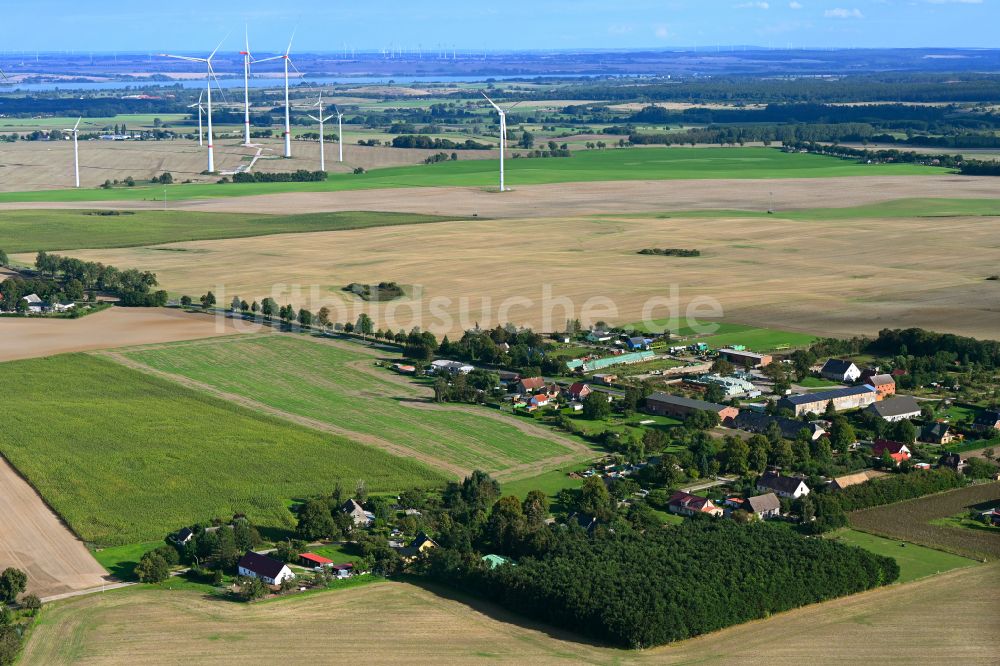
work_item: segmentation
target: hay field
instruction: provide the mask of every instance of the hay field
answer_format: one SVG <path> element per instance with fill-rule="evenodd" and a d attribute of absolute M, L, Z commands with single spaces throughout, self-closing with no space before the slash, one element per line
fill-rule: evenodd
<path fill-rule="evenodd" d="M 197 296 L 212 288 L 223 303 L 236 294 L 245 299 L 271 297 L 315 310 L 326 304 L 340 321 L 354 321 L 362 310 L 372 311 L 376 327 L 409 328 L 415 324 L 440 335 L 508 321 L 553 331 L 569 317 L 625 323 L 668 318 L 669 307 L 643 308 L 653 298 L 670 298 L 672 285 L 677 285 L 680 316 L 698 297 L 716 298 L 723 311 L 711 316 L 761 327 L 826 335 L 874 334 L 882 327 L 922 326 L 931 329 L 993 339 L 1000 328 L 999 283 L 984 278 L 996 272 L 997 243 L 995 217 L 961 216 L 945 218 L 897 217 L 791 221 L 778 215 L 746 218 L 735 215 L 718 217 L 614 218 L 579 217 L 463 222 L 172 244 L 161 248 L 78 251 L 73 255 L 122 267 L 135 266 L 153 270 L 171 293 Z M 385 279 L 410 286 L 411 298 L 377 305 L 354 300 L 340 289 L 351 282 L 376 283 Z M 684 258 L 636 255 L 646 247 L 698 248 L 702 257 Z"/>
<path fill-rule="evenodd" d="M 206 184 L 216 183 L 220 176 L 201 175 L 207 165 L 207 149 L 198 147 L 196 140 L 179 139 L 159 141 L 79 141 L 81 187 L 99 198 L 114 198 L 118 192 L 141 199 L 162 201 L 162 187 L 137 187 L 133 194 L 121 189 L 92 191 L 107 180 L 123 180 L 130 175 L 137 180 L 147 180 L 166 171 L 172 172 L 176 184 L 186 180 Z M 0 193 L 70 188 L 73 184 L 73 142 L 64 141 L 22 141 L 3 145 L 0 155 Z M 326 143 L 326 166 L 329 173 L 349 173 L 355 168 L 375 169 L 419 164 L 429 156 L 441 151 L 358 146 L 348 134 L 344 164 L 337 162 L 337 144 L 332 142 Z M 293 141 L 291 160 L 282 158 L 283 144 L 278 138 L 253 140 L 262 150 L 253 171 L 274 172 L 319 169 L 319 143 L 314 141 Z M 245 164 L 258 152 L 256 148 L 242 146 L 240 139 L 222 139 L 217 136 L 215 142 L 216 169 L 221 173 L 230 172 Z M 460 151 L 460 160 L 496 159 L 496 151 Z M 168 188 L 168 202 L 175 199 L 172 188 Z"/>
<path fill-rule="evenodd" d="M 405 458 L 417 460 L 458 479 L 479 468 L 503 479 L 524 476 L 593 457 L 595 453 L 583 443 L 530 422 L 473 406 L 434 404 L 431 389 L 374 366 L 375 360 L 402 361 L 399 354 L 366 348 L 360 345 L 294 335 L 234 336 L 217 340 L 154 346 L 114 353 L 115 359 L 250 407 L 349 437 Z"/>
<path fill-rule="evenodd" d="M 106 573 L 80 540 L 66 527 L 26 481 L 0 455 L 0 560 L 0 570 L 10 567 L 19 568 L 28 574 L 27 592 L 36 594 L 42 597 L 93 588 L 102 584 Z"/>
<path fill-rule="evenodd" d="M 236 332 L 231 321 L 158 308 L 112 308 L 79 319 L 27 318 L 0 318 L 0 362 L 13 360 L 49 356 L 63 353 L 151 343 L 185 340 L 231 334 Z"/>
<path fill-rule="evenodd" d="M 1000 584 L 996 565 L 963 569 L 905 585 L 897 585 L 795 610 L 669 646 L 635 653 L 587 644 L 566 633 L 519 618 L 487 602 L 469 599 L 440 589 L 444 596 L 406 583 L 380 583 L 342 591 L 249 606 L 218 601 L 193 591 L 169 591 L 139 587 L 73 599 L 46 607 L 25 648 L 23 659 L 26 664 L 174 664 L 193 660 L 212 663 L 313 662 L 333 658 L 350 663 L 517 664 L 581 663 L 750 664 L 798 666 L 803 663 L 959 663 L 973 665 L 995 663 L 995 634 L 1000 627 L 994 607 Z"/>

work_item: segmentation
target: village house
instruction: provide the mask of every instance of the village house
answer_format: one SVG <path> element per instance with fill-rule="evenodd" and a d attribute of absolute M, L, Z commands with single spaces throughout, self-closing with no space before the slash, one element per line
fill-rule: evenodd
<path fill-rule="evenodd" d="M 702 513 L 714 516 L 722 516 L 723 510 L 715 505 L 710 499 L 691 494 L 681 491 L 677 491 L 670 498 L 668 502 L 668 510 L 672 513 L 686 516 L 690 516 Z"/>
<path fill-rule="evenodd" d="M 730 419 L 734 419 L 739 413 L 738 408 L 659 392 L 651 395 L 645 399 L 646 410 L 655 415 L 685 418 L 697 411 L 709 411 L 718 414 L 720 422 Z"/>
<path fill-rule="evenodd" d="M 373 513 L 366 510 L 353 498 L 346 501 L 341 507 L 341 511 L 350 515 L 356 527 L 368 527 L 374 523 L 375 517 Z"/>
<path fill-rule="evenodd" d="M 611 374 L 594 374 L 593 377 L 593 381 L 600 384 L 608 386 L 614 383 L 618 379 L 617 375 Z"/>
<path fill-rule="evenodd" d="M 624 340 L 625 346 L 631 351 L 644 350 L 648 350 L 652 341 L 641 336 L 637 336 L 635 337 L 625 337 Z"/>
<path fill-rule="evenodd" d="M 924 426 L 920 431 L 918 438 L 921 442 L 944 445 L 953 442 L 958 438 L 955 434 L 951 432 L 949 424 L 942 422 L 935 422 Z"/>
<path fill-rule="evenodd" d="M 912 455 L 912 453 L 908 446 L 904 443 L 883 439 L 874 440 L 873 447 L 873 456 L 880 459 L 887 452 L 897 466 L 904 461 L 909 460 Z"/>
<path fill-rule="evenodd" d="M 529 398 L 526 403 L 526 408 L 531 411 L 550 405 L 550 397 L 546 394 L 538 394 Z"/>
<path fill-rule="evenodd" d="M 795 499 L 809 494 L 810 490 L 803 479 L 796 477 L 784 476 L 772 471 L 766 471 L 758 480 L 756 486 L 757 490 L 763 492 L 772 492 L 776 494 L 780 497 L 785 497 Z"/>
<path fill-rule="evenodd" d="M 780 517 L 781 513 L 781 507 L 779 499 L 772 491 L 761 495 L 749 497 L 744 503 L 742 508 L 749 513 L 756 515 L 761 520 Z"/>
<path fill-rule="evenodd" d="M 958 453 L 948 452 L 941 456 L 938 462 L 939 466 L 943 467 L 947 467 L 958 473 L 962 473 L 967 464 Z"/>
<path fill-rule="evenodd" d="M 593 330 L 587 333 L 586 340 L 593 343 L 604 343 L 612 340 L 613 336 L 609 331 L 596 329 L 598 330 Z"/>
<path fill-rule="evenodd" d="M 781 431 L 781 436 L 786 439 L 793 440 L 798 439 L 800 433 L 804 430 L 808 432 L 810 441 L 815 441 L 827 432 L 816 423 L 774 416 L 742 409 L 737 416 L 728 425 L 738 429 L 757 434 L 766 434 L 772 423 L 777 424 Z"/>
<path fill-rule="evenodd" d="M 330 567 L 330 569 L 338 579 L 344 579 L 354 575 L 355 572 L 353 563 L 344 563 L 342 564 L 336 564 Z"/>
<path fill-rule="evenodd" d="M 888 398 L 872 404 L 867 407 L 867 410 L 875 414 L 886 422 L 895 422 L 920 416 L 921 412 L 920 406 L 912 396 L 905 395 Z"/>
<path fill-rule="evenodd" d="M 860 376 L 859 381 L 865 384 L 873 386 L 875 388 L 880 400 L 886 397 L 894 395 L 896 391 L 896 383 L 891 374 L 880 374 L 872 370 L 866 370 Z"/>
<path fill-rule="evenodd" d="M 413 561 L 423 553 L 439 545 L 423 532 L 419 532 L 409 546 L 396 549 L 404 562 L 409 563 Z"/>
<path fill-rule="evenodd" d="M 718 351 L 719 356 L 735 365 L 751 368 L 763 368 L 773 362 L 773 356 L 766 354 L 760 354 L 744 350 L 738 350 L 729 348 L 725 348 Z"/>
<path fill-rule="evenodd" d="M 517 384 L 517 392 L 523 395 L 531 394 L 540 390 L 545 386 L 545 381 L 543 377 L 532 377 L 528 378 L 521 378 Z"/>
<path fill-rule="evenodd" d="M 567 397 L 571 400 L 581 402 L 593 391 L 588 384 L 581 382 L 575 382 L 566 391 Z"/>
<path fill-rule="evenodd" d="M 848 360 L 838 359 L 829 359 L 823 366 L 820 371 L 820 375 L 824 378 L 833 381 L 845 383 L 854 383 L 861 377 L 861 370 L 852 362 Z"/>
<path fill-rule="evenodd" d="M 874 388 L 866 385 L 782 397 L 777 403 L 778 409 L 790 409 L 796 417 L 809 413 L 821 414 L 825 412 L 828 403 L 832 402 L 836 411 L 841 411 L 865 407 L 876 402 L 877 396 Z"/>
<path fill-rule="evenodd" d="M 990 409 L 992 410 L 985 410 L 976 416 L 973 423 L 973 427 L 976 431 L 989 434 L 996 430 L 1000 430 L 1000 410 Z"/>
<path fill-rule="evenodd" d="M 684 381 L 701 386 L 716 385 L 722 389 L 725 397 L 729 399 L 737 397 L 743 397 L 754 398 L 761 395 L 761 391 L 751 382 L 743 378 L 730 376 L 723 376 L 716 374 L 707 374 L 701 376 L 696 379 L 687 379 Z"/>
<path fill-rule="evenodd" d="M 294 579 L 295 575 L 283 562 L 253 551 L 248 551 L 239 561 L 237 565 L 238 573 L 241 576 L 256 578 L 269 585 L 280 585 L 284 580 Z"/>

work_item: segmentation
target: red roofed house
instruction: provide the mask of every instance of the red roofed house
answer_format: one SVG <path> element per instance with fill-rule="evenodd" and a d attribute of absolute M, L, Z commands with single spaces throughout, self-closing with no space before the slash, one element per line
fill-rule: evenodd
<path fill-rule="evenodd" d="M 887 450 L 890 456 L 894 461 L 897 466 L 902 462 L 911 458 L 911 450 L 903 443 L 882 439 L 874 441 L 873 448 L 873 456 L 880 459 Z"/>
<path fill-rule="evenodd" d="M 545 385 L 545 380 L 541 377 L 532 377 L 528 378 L 522 378 L 517 386 L 517 392 L 523 394 L 531 393 L 543 388 Z"/>
<path fill-rule="evenodd" d="M 531 397 L 527 405 L 527 409 L 530 411 L 549 405 L 549 396 L 545 394 L 539 394 Z"/>
<path fill-rule="evenodd" d="M 677 514 L 690 516 L 700 513 L 706 513 L 713 516 L 722 516 L 723 510 L 715 506 L 710 499 L 694 495 L 681 491 L 677 491 L 670 498 L 668 505 L 669 511 Z"/>
<path fill-rule="evenodd" d="M 332 560 L 309 552 L 300 554 L 300 559 L 303 566 L 310 567 L 329 567 L 334 564 Z"/>
<path fill-rule="evenodd" d="M 592 393 L 592 390 L 588 384 L 581 382 L 577 382 L 568 387 L 567 394 L 571 400 L 582 402 L 586 397 Z"/>

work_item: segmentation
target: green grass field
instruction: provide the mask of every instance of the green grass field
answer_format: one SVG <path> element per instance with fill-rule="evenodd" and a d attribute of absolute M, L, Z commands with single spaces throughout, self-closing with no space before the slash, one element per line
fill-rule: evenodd
<path fill-rule="evenodd" d="M 7 387 L 4 404 L 6 414 L 0 452 L 19 470 L 83 540 L 105 547 L 155 540 L 184 525 L 245 512 L 256 525 L 286 529 L 295 525 L 286 503 L 291 499 L 330 491 L 338 481 L 351 489 L 362 478 L 371 491 L 398 490 L 416 485 L 435 486 L 445 481 L 442 476 L 417 462 L 394 457 L 376 449 L 269 417 L 96 357 L 77 354 L 0 364 L 0 385 Z"/>
<path fill-rule="evenodd" d="M 702 336 L 688 325 L 669 320 L 657 320 L 648 325 L 640 323 L 631 325 L 636 328 L 648 332 L 659 333 L 665 330 L 671 331 L 673 344 L 680 345 L 695 342 L 702 342 L 715 349 L 741 344 L 754 351 L 763 352 L 810 346 L 817 338 L 815 335 L 772 329 L 762 328 L 727 322 L 704 321 L 702 325 L 713 325 L 717 328 L 714 333 Z"/>
<path fill-rule="evenodd" d="M 275 234 L 355 229 L 382 226 L 429 223 L 448 220 L 453 218 L 403 213 L 357 212 L 338 212 L 292 215 L 249 215 L 177 211 L 136 211 L 118 215 L 96 215 L 84 210 L 24 210 L 3 212 L 0 216 L 0 248 L 9 253 L 94 248 L 127 247 L 186 241 L 257 236 Z"/>
<path fill-rule="evenodd" d="M 578 152 L 572 158 L 512 159 L 507 162 L 507 184 L 511 186 L 572 182 L 648 180 L 744 178 L 751 179 L 800 178 L 876 175 L 927 175 L 948 173 L 944 169 L 903 164 L 865 165 L 826 156 L 782 152 L 771 148 L 679 148 L 644 148 Z M 168 200 L 238 196 L 283 192 L 306 192 L 411 187 L 433 187 L 446 186 L 497 187 L 498 165 L 494 160 L 460 160 L 435 164 L 377 169 L 361 175 L 333 174 L 324 182 L 295 183 L 209 184 L 179 184 L 168 187 Z M 0 202 L 137 200 L 162 198 L 162 186 L 129 188 L 110 191 L 91 189 L 0 193 Z"/>
<path fill-rule="evenodd" d="M 119 580 L 126 581 L 136 580 L 134 570 L 139 561 L 144 554 L 166 543 L 162 540 L 156 541 L 149 541 L 105 548 L 93 552 L 94 558 L 111 574 Z"/>
<path fill-rule="evenodd" d="M 903 583 L 959 568 L 976 565 L 976 561 L 949 553 L 909 543 L 889 539 L 846 528 L 832 533 L 828 537 L 848 545 L 857 546 L 876 554 L 892 557 L 900 565 L 900 577 L 898 582 Z"/>
<path fill-rule="evenodd" d="M 168 114 L 123 114 L 112 117 L 89 117 L 82 120 L 80 127 L 81 134 L 99 131 L 106 127 L 113 127 L 124 123 L 128 129 L 136 130 L 153 128 L 155 119 L 159 118 L 163 123 L 170 124 L 190 119 L 189 114 Z M 14 118 L 0 118 L 0 132 L 6 133 L 15 130 L 24 131 L 72 128 L 78 117 Z"/>
<path fill-rule="evenodd" d="M 297 336 L 279 336 L 229 338 L 209 344 L 187 345 L 182 343 L 144 351 L 125 352 L 128 357 L 157 369 L 188 377 L 228 392 L 242 395 L 283 411 L 325 422 L 365 436 L 373 436 L 466 469 L 500 470 L 523 463 L 532 463 L 571 452 L 563 444 L 523 433 L 512 421 L 495 420 L 465 409 L 435 409 L 413 388 L 392 381 L 388 370 L 373 367 L 373 357 L 344 348 L 314 343 Z"/>

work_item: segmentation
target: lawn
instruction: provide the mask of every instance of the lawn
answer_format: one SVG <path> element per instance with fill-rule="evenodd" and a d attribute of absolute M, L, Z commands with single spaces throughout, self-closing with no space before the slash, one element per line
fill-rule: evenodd
<path fill-rule="evenodd" d="M 393 491 L 416 485 L 430 487 L 443 483 L 445 478 L 416 461 L 393 457 L 384 451 L 270 417 L 93 356 L 75 354 L 0 364 L 0 385 L 6 386 L 4 435 L 0 440 L 0 452 L 18 469 L 84 541 L 104 547 L 156 540 L 182 526 L 243 512 L 257 525 L 274 530 L 295 526 L 286 503 L 291 499 L 330 491 L 338 481 L 351 489 L 362 478 L 371 491 Z M 102 554 L 110 565 L 134 556 L 135 552 Z"/>
<path fill-rule="evenodd" d="M 829 534 L 829 538 L 848 545 L 858 546 L 873 553 L 890 557 L 896 560 L 900 567 L 900 575 L 899 582 L 903 583 L 959 568 L 976 565 L 975 561 L 961 556 L 913 544 L 881 537 L 847 528 Z"/>
<path fill-rule="evenodd" d="M 820 378 L 808 376 L 795 383 L 801 386 L 807 388 L 827 389 L 828 388 L 841 387 L 843 384 Z"/>
<path fill-rule="evenodd" d="M 96 248 L 131 247 L 185 241 L 245 237 L 289 233 L 343 230 L 384 226 L 428 223 L 448 220 L 453 218 L 402 213 L 360 212 L 341 212 L 289 215 L 244 215 L 240 214 L 145 210 L 124 212 L 113 215 L 98 215 L 96 211 L 74 210 L 23 210 L 4 212 L 0 217 L 0 248 L 9 253 Z"/>
<path fill-rule="evenodd" d="M 227 338 L 206 344 L 175 344 L 156 349 L 125 352 L 128 357 L 154 368 L 187 377 L 221 390 L 243 396 L 291 414 L 330 424 L 363 438 L 376 438 L 413 452 L 415 458 L 446 463 L 451 469 L 498 471 L 521 464 L 543 462 L 546 458 L 568 454 L 570 450 L 560 443 L 522 432 L 515 421 L 506 417 L 495 419 L 484 408 L 435 406 L 426 398 L 426 389 L 405 381 L 399 382 L 388 370 L 374 367 L 374 357 L 350 348 L 312 342 L 296 336 L 280 336 Z"/>
<path fill-rule="evenodd" d="M 552 499 L 564 488 L 579 488 L 583 482 L 583 478 L 572 478 L 567 475 L 571 472 L 579 472 L 587 467 L 582 464 L 575 464 L 555 470 L 548 471 L 538 475 L 501 484 L 501 491 L 504 496 L 513 495 L 523 499 L 531 490 L 540 490 Z"/>
<path fill-rule="evenodd" d="M 94 551 L 93 555 L 97 562 L 118 580 L 127 581 L 136 580 L 134 570 L 143 554 L 166 544 L 162 539 L 158 541 L 150 541 L 109 547 Z"/>
<path fill-rule="evenodd" d="M 513 159 L 507 161 L 507 181 L 509 186 L 574 182 L 641 180 L 818 178 L 844 176 L 945 174 L 945 169 L 904 164 L 866 165 L 827 156 L 783 152 L 770 148 L 643 148 L 577 152 L 571 158 Z M 193 198 L 238 196 L 282 192 L 306 192 L 409 187 L 437 187 L 446 186 L 497 187 L 498 165 L 494 160 L 459 160 L 435 164 L 374 169 L 364 174 L 332 174 L 325 182 L 226 184 L 179 184 L 168 187 L 168 199 L 174 201 Z M 138 187 L 108 191 L 99 189 L 57 190 L 0 194 L 0 202 L 37 201 L 92 201 L 155 198 L 161 196 L 162 187 Z"/>

